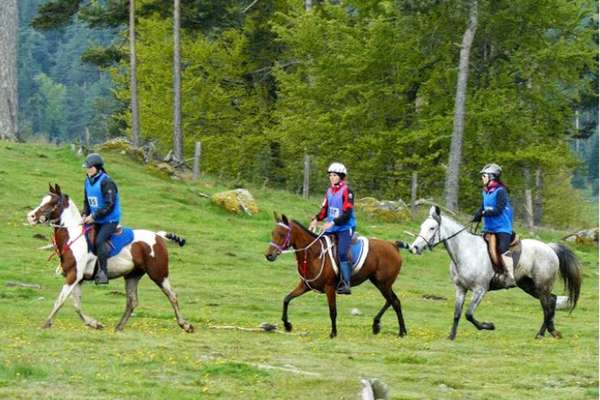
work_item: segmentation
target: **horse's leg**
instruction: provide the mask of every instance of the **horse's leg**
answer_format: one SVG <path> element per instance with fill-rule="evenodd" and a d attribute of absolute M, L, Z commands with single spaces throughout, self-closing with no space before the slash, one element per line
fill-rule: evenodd
<path fill-rule="evenodd" d="M 73 303 L 77 313 L 86 325 L 95 329 L 100 329 L 104 328 L 103 324 L 84 314 L 81 307 L 81 291 L 82 281 L 76 284 L 72 292 Z"/>
<path fill-rule="evenodd" d="M 404 321 L 401 308 L 401 304 L 399 299 L 393 291 L 390 285 L 371 279 L 371 281 L 379 290 L 387 302 L 376 316 L 373 323 L 373 332 L 375 333 L 379 332 L 379 322 L 381 317 L 388 307 L 391 305 L 396 313 L 398 319 L 399 327 L 399 336 L 403 337 L 407 332 Z"/>
<path fill-rule="evenodd" d="M 536 335 L 536 339 L 543 338 L 547 329 L 547 325 L 548 317 L 545 304 L 544 303 L 543 296 L 540 296 L 539 292 L 535 285 L 534 281 L 530 277 L 525 277 L 518 280 L 517 284 L 521 289 L 533 297 L 539 299 L 541 304 L 544 315 L 543 322 L 537 334 Z M 555 298 L 554 300 L 554 307 L 555 305 Z"/>
<path fill-rule="evenodd" d="M 466 289 L 460 286 L 455 286 L 455 308 L 453 322 L 450 335 L 449 334 L 448 339 L 453 340 L 455 339 L 457 333 L 457 329 L 459 321 L 461 316 L 466 294 Z"/>
<path fill-rule="evenodd" d="M 372 327 L 373 334 L 378 334 L 380 331 L 380 321 L 382 316 L 385 312 L 391 305 L 386 299 L 386 301 L 384 305 L 377 314 L 374 318 L 373 322 Z"/>
<path fill-rule="evenodd" d="M 543 329 L 547 329 L 550 334 L 554 337 L 561 338 L 562 336 L 559 331 L 554 328 L 553 320 L 555 312 L 556 300 L 556 296 L 550 293 L 546 292 L 540 295 L 540 301 L 544 314 L 544 322 L 541 329 L 536 338 L 540 338 L 543 337 Z"/>
<path fill-rule="evenodd" d="M 50 328 L 52 325 L 52 320 L 64 303 L 75 287 L 79 282 L 75 282 L 71 284 L 64 284 L 60 293 L 54 304 L 53 308 L 46 320 L 42 326 L 42 328 Z"/>
<path fill-rule="evenodd" d="M 327 297 L 331 322 L 331 327 L 330 338 L 333 338 L 337 336 L 336 319 L 337 315 L 336 302 L 336 290 L 335 286 L 327 286 L 325 289 Z"/>
<path fill-rule="evenodd" d="M 184 319 L 181 314 L 175 292 L 172 289 L 169 280 L 166 276 L 160 283 L 156 281 L 154 282 L 158 285 L 169 300 L 174 310 L 178 324 L 184 331 L 191 334 L 194 330 L 193 326 Z"/>
<path fill-rule="evenodd" d="M 133 311 L 138 305 L 138 297 L 137 290 L 139 281 L 142 275 L 136 275 L 125 278 L 125 286 L 127 298 L 126 308 L 122 317 L 116 327 L 114 331 L 122 331 Z"/>
<path fill-rule="evenodd" d="M 290 301 L 295 298 L 300 296 L 308 291 L 309 289 L 302 280 L 298 284 L 289 294 L 284 297 L 283 303 L 282 322 L 284 323 L 284 327 L 287 332 L 292 331 L 292 324 L 288 320 L 288 309 Z"/>
<path fill-rule="evenodd" d="M 553 337 L 561 338 L 562 337 L 561 333 L 557 330 L 555 328 L 554 323 L 554 319 L 556 307 L 557 298 L 555 294 L 550 293 L 550 299 L 549 308 L 550 314 L 547 323 L 547 329 Z"/>
<path fill-rule="evenodd" d="M 472 323 L 479 330 L 494 330 L 495 328 L 494 324 L 490 322 L 491 323 L 485 322 L 481 322 L 477 321 L 474 317 L 474 313 L 479 304 L 483 298 L 486 292 L 486 290 L 482 288 L 478 288 L 473 291 L 473 297 L 466 314 L 466 319 Z"/>

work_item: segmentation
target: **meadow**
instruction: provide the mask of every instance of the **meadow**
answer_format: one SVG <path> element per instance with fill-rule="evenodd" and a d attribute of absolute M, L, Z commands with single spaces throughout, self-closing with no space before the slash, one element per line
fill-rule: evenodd
<path fill-rule="evenodd" d="M 57 316 L 51 329 L 40 329 L 62 285 L 62 277 L 55 274 L 57 259 L 47 260 L 51 250 L 39 250 L 52 236 L 49 226 L 26 226 L 25 213 L 37 206 L 51 183 L 59 183 L 81 208 L 84 173 L 81 160 L 69 148 L 0 142 L 0 395 L 4 399 L 291 399 L 307 397 L 322 399 L 357 399 L 360 391 L 360 378 L 378 378 L 388 385 L 392 399 L 598 399 L 598 247 L 569 245 L 581 261 L 584 281 L 578 306 L 572 313 L 558 311 L 554 322 L 564 338 L 533 339 L 543 319 L 539 302 L 518 289 L 489 293 L 477 310 L 477 319 L 495 322 L 496 331 L 477 331 L 465 318 L 461 319 L 456 342 L 447 340 L 452 320 L 455 293 L 448 274 L 449 259 L 442 247 L 418 257 L 403 251 L 404 265 L 394 288 L 402 303 L 409 336 L 399 338 L 396 318 L 391 308 L 383 318 L 381 334 L 372 335 L 371 320 L 385 301 L 369 282 L 353 289 L 352 296 L 338 297 L 338 338 L 328 339 L 330 325 L 325 295 L 309 293 L 291 302 L 289 315 L 295 331 L 282 334 L 281 315 L 282 299 L 298 282 L 294 259 L 288 254 L 269 264 L 264 256 L 273 226 L 273 210 L 305 222 L 318 210 L 321 197 L 315 196 L 308 201 L 288 192 L 250 186 L 261 210 L 257 216 L 231 215 L 200 195 L 232 188 L 214 177 L 204 177 L 194 183 L 153 174 L 141 164 L 119 153 L 105 153 L 107 170 L 120 187 L 125 226 L 174 232 L 188 239 L 185 247 L 170 246 L 171 279 L 184 316 L 197 328 L 188 335 L 177 326 L 169 301 L 146 276 L 139 286 L 139 304 L 123 333 L 113 331 L 125 308 L 124 281 L 115 279 L 106 287 L 83 285 L 82 310 L 107 326 L 102 330 L 89 329 L 80 321 L 69 299 Z M 416 232 L 427 211 L 422 209 L 419 219 L 405 224 L 385 223 L 358 215 L 360 233 L 376 238 L 411 240 L 404 230 Z M 532 233 L 521 230 L 521 235 L 556 242 L 565 233 L 548 229 Z M 279 325 L 275 333 L 222 328 L 226 326 L 256 329 L 263 321 Z M 7 286 L 11 280 L 40 286 L 36 287 Z M 562 295 L 562 283 L 557 280 L 554 292 Z M 360 309 L 360 315 L 351 315 L 352 308 Z"/>

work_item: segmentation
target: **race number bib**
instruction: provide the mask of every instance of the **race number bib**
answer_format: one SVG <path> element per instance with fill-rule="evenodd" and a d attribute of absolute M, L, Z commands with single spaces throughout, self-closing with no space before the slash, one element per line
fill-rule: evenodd
<path fill-rule="evenodd" d="M 88 200 L 90 207 L 98 207 L 98 201 L 97 197 L 88 197 Z"/>
<path fill-rule="evenodd" d="M 329 210 L 329 215 L 333 218 L 335 219 L 336 218 L 340 215 L 340 212 L 339 208 L 334 207 L 330 207 Z"/>

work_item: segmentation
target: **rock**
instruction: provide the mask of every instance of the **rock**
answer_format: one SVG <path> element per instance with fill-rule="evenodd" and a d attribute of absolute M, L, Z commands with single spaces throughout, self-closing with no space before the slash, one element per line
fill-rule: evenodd
<path fill-rule="evenodd" d="M 243 212 L 249 215 L 253 215 L 257 214 L 259 210 L 255 200 L 249 191 L 245 189 L 237 189 L 218 193 L 212 196 L 212 201 L 223 207 L 228 211 L 237 214 Z"/>
<path fill-rule="evenodd" d="M 358 308 L 352 308 L 351 313 L 351 315 L 355 316 L 359 316 L 363 314 L 362 313 Z"/>
<path fill-rule="evenodd" d="M 387 222 L 404 222 L 410 220 L 411 216 L 409 207 L 401 200 L 396 201 L 384 200 L 378 200 L 372 197 L 360 198 L 356 203 L 357 209 L 366 214 L 367 216 L 381 219 Z"/>
<path fill-rule="evenodd" d="M 576 232 L 564 237 L 563 239 L 570 242 L 574 242 L 578 244 L 598 244 L 599 238 L 599 228 L 594 228 L 592 229 L 583 230 Z"/>

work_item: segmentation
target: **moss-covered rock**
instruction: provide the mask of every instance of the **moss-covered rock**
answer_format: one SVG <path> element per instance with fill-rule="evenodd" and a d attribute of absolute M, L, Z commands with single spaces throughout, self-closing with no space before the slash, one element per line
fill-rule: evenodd
<path fill-rule="evenodd" d="M 212 196 L 212 201 L 226 209 L 228 211 L 237 214 L 244 212 L 249 215 L 253 215 L 257 214 L 259 210 L 255 200 L 251 193 L 245 189 L 237 189 L 218 193 Z"/>
<path fill-rule="evenodd" d="M 372 197 L 366 197 L 360 199 L 355 203 L 357 210 L 369 217 L 379 219 L 386 222 L 404 222 L 410 220 L 411 216 L 410 211 L 406 204 L 401 200 L 396 201 L 382 200 L 378 200 Z"/>

